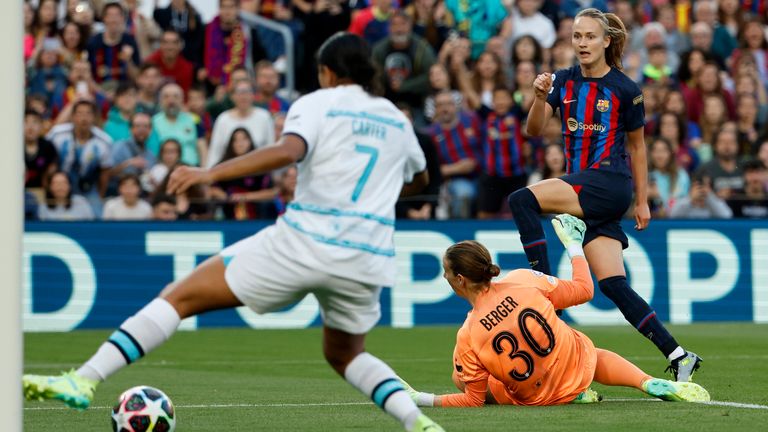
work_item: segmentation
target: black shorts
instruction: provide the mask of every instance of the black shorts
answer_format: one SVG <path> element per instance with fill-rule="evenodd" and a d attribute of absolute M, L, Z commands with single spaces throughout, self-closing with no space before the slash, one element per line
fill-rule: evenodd
<path fill-rule="evenodd" d="M 509 195 L 515 191 L 524 187 L 527 185 L 527 176 L 523 175 L 510 177 L 502 177 L 483 175 L 479 179 L 478 202 L 478 211 L 490 213 L 498 213 L 506 202 Z"/>
<path fill-rule="evenodd" d="M 583 244 L 585 245 L 599 236 L 604 236 L 615 239 L 621 242 L 623 249 L 628 248 L 628 239 L 620 225 L 620 221 L 631 205 L 633 197 L 632 183 L 631 178 L 623 174 L 609 171 L 593 169 L 588 169 L 581 172 L 560 177 L 564 181 L 572 186 L 578 195 L 580 205 L 584 213 L 584 218 L 587 228 Z"/>

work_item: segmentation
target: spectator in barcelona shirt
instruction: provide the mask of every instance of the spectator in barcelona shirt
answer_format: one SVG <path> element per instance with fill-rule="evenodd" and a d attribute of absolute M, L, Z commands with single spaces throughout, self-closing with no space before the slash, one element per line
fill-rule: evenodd
<path fill-rule="evenodd" d="M 105 5 L 102 12 L 102 19 L 104 23 L 104 32 L 96 35 L 91 38 L 87 46 L 88 56 L 94 78 L 99 83 L 110 81 L 125 81 L 136 76 L 140 62 L 138 47 L 135 39 L 125 31 L 126 13 L 121 4 L 117 2 L 112 2 Z"/>
<path fill-rule="evenodd" d="M 69 117 L 72 103 L 80 99 L 89 99 L 94 101 L 100 111 L 104 113 L 108 112 L 109 108 L 109 100 L 92 78 L 90 64 L 85 60 L 75 60 L 73 63 L 68 75 L 68 85 L 63 92 L 54 94 L 50 100 L 51 115 L 55 120 L 62 114 L 62 120 L 56 123 L 65 122 Z"/>
<path fill-rule="evenodd" d="M 104 125 L 104 131 L 115 141 L 123 140 L 131 136 L 130 120 L 136 110 L 137 100 L 137 89 L 135 85 L 129 82 L 118 84 L 114 99 L 114 104 L 108 113 L 107 120 Z"/>
<path fill-rule="evenodd" d="M 283 112 L 287 112 L 290 107 L 290 103 L 276 94 L 280 84 L 280 77 L 272 62 L 268 60 L 261 60 L 255 66 L 255 76 L 256 92 L 254 100 L 256 106 L 267 110 L 272 114 Z"/>
<path fill-rule="evenodd" d="M 471 216 L 477 194 L 477 178 L 479 171 L 479 167 L 483 160 L 481 128 L 479 119 L 474 114 L 460 111 L 451 92 L 447 91 L 441 91 L 435 95 L 435 105 L 436 109 L 435 122 L 429 127 L 429 133 L 433 143 L 436 147 L 441 165 L 441 173 L 445 182 L 450 200 L 450 216 L 454 218 L 467 218 Z"/>
<path fill-rule="evenodd" d="M 185 164 L 193 166 L 205 166 L 208 150 L 205 139 L 199 134 L 199 130 L 192 115 L 182 110 L 183 106 L 183 91 L 179 85 L 174 83 L 168 83 L 161 88 L 160 95 L 160 105 L 161 111 L 153 116 L 152 127 L 152 133 L 147 148 L 154 154 L 159 154 L 159 144 L 170 138 L 177 140 L 182 148 L 181 161 Z"/>
<path fill-rule="evenodd" d="M 189 112 L 194 118 L 199 130 L 199 134 L 205 137 L 207 141 L 209 141 L 213 126 L 213 121 L 211 116 L 206 110 L 206 90 L 204 84 L 199 83 L 192 86 L 187 94 L 187 98 L 186 107 Z"/>
<path fill-rule="evenodd" d="M 56 171 L 51 175 L 50 180 L 45 190 L 45 199 L 38 209 L 38 216 L 40 220 L 93 220 L 95 216 L 89 202 L 82 196 L 73 192 L 68 173 L 61 171 Z"/>
<path fill-rule="evenodd" d="M 238 15 L 239 0 L 219 0 L 219 15 L 206 25 L 204 64 L 209 82 L 215 86 L 226 84 L 230 81 L 230 75 L 237 67 L 256 62 L 267 57 L 265 50 L 260 41 L 257 31 L 246 26 L 240 22 Z"/>
<path fill-rule="evenodd" d="M 149 203 L 140 198 L 141 188 L 139 178 L 133 174 L 125 174 L 120 179 L 118 185 L 119 196 L 110 199 L 104 204 L 103 220 L 147 220 L 152 218 L 152 208 Z"/>
<path fill-rule="evenodd" d="M 45 187 L 51 174 L 58 169 L 58 154 L 53 144 L 42 136 L 42 130 L 43 120 L 41 115 L 35 111 L 27 110 L 24 115 L 24 125 L 25 171 L 25 189 Z"/>
<path fill-rule="evenodd" d="M 160 38 L 160 48 L 147 57 L 146 62 L 152 63 L 158 66 L 161 75 L 177 83 L 183 90 L 186 95 L 194 82 L 194 65 L 181 55 L 183 46 L 183 42 L 178 32 L 172 29 L 164 30 Z"/>
<path fill-rule="evenodd" d="M 151 134 L 152 128 L 152 117 L 146 113 L 134 113 L 130 120 L 130 137 L 115 143 L 112 150 L 112 163 L 113 167 L 110 174 L 111 178 L 111 186 L 116 189 L 117 185 L 116 180 L 125 175 L 130 174 L 137 175 L 142 181 L 144 177 L 155 164 L 157 159 L 153 153 L 147 149 L 147 142 Z M 152 187 L 148 187 L 148 191 L 151 191 Z"/>
<path fill-rule="evenodd" d="M 372 45 L 387 37 L 389 30 L 389 21 L 394 11 L 393 0 L 372 0 L 371 5 L 364 9 L 353 14 L 352 18 L 348 31 L 362 37 Z"/>
<path fill-rule="evenodd" d="M 273 120 L 269 112 L 264 109 L 253 106 L 254 93 L 253 87 L 249 81 L 241 81 L 234 84 L 233 100 L 235 107 L 221 114 L 215 121 L 211 138 L 207 168 L 212 167 L 221 161 L 234 130 L 240 127 L 247 128 L 255 148 L 261 148 L 273 144 L 275 141 Z"/>
<path fill-rule="evenodd" d="M 57 125 L 50 130 L 47 137 L 56 147 L 59 155 L 61 169 L 69 175 L 71 188 L 74 193 L 84 195 L 89 202 L 96 217 L 101 216 L 102 201 L 107 189 L 110 169 L 112 165 L 111 150 L 112 140 L 103 130 L 95 126 L 96 114 L 96 107 L 92 102 L 85 100 L 79 100 L 73 104 L 71 122 Z"/>
<path fill-rule="evenodd" d="M 479 183 L 478 202 L 478 219 L 490 219 L 498 216 L 504 206 L 507 196 L 519 189 L 526 186 L 527 175 L 525 171 L 524 140 L 522 134 L 518 110 L 515 105 L 511 91 L 503 86 L 493 90 L 493 111 L 489 114 L 485 123 L 485 135 L 483 141 L 483 168 Z"/>
<path fill-rule="evenodd" d="M 199 13 L 188 0 L 171 0 L 169 5 L 164 8 L 154 8 L 153 17 L 162 30 L 175 30 L 181 37 L 184 42 L 182 53 L 183 57 L 191 62 L 197 67 L 201 67 L 203 64 L 205 26 Z"/>
<path fill-rule="evenodd" d="M 395 103 L 403 102 L 409 105 L 415 112 L 417 120 L 421 118 L 421 106 L 425 97 L 429 92 L 429 69 L 435 62 L 435 55 L 430 45 L 420 36 L 413 34 L 411 18 L 403 12 L 397 10 L 390 19 L 389 35 L 376 44 L 373 48 L 372 55 L 373 61 L 383 70 L 382 81 L 385 91 L 385 97 Z"/>

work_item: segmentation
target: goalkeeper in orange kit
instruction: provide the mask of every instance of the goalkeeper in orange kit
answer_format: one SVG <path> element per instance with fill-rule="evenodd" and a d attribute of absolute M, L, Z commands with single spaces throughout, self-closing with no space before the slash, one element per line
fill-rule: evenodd
<path fill-rule="evenodd" d="M 629 361 L 610 351 L 596 348 L 588 337 L 559 319 L 554 311 L 589 301 L 593 296 L 593 283 L 581 245 L 586 227 L 582 221 L 570 215 L 559 215 L 552 222 L 558 236 L 566 247 L 573 266 L 573 281 L 567 281 L 527 269 L 516 269 L 497 282 L 490 281 L 501 271 L 492 261 L 488 250 L 477 241 L 463 241 L 448 248 L 443 259 L 444 276 L 456 294 L 469 302 L 473 308 L 458 332 L 454 356 L 453 381 L 462 393 L 439 395 L 419 392 L 405 386 L 419 406 L 481 406 L 487 403 L 511 405 L 550 405 L 597 402 L 599 396 L 588 387 L 594 381 L 607 385 L 633 387 L 662 400 L 697 402 L 710 400 L 708 392 L 698 384 L 687 382 L 675 382 L 651 377 Z"/>

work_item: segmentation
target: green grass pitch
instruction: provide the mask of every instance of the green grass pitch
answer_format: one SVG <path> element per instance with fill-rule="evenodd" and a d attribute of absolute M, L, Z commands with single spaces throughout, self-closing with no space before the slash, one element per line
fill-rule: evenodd
<path fill-rule="evenodd" d="M 338 377 L 322 360 L 319 328 L 302 330 L 219 329 L 177 333 L 167 344 L 99 386 L 93 407 L 82 413 L 67 409 L 57 402 L 24 402 L 24 431 L 110 431 L 109 409 L 123 389 L 142 384 L 155 386 L 167 392 L 177 407 L 179 431 L 398 431 L 400 426 Z M 768 421 L 768 326 L 751 324 L 701 324 L 670 327 L 677 339 L 706 359 L 695 380 L 709 389 L 713 400 L 754 405 L 750 407 L 657 402 L 632 389 L 593 385 L 606 398 L 601 404 L 526 408 L 494 405 L 480 409 L 424 409 L 448 431 L 572 430 L 597 431 L 633 430 L 648 431 L 764 430 Z M 368 337 L 367 349 L 388 363 L 418 390 L 440 393 L 453 391 L 450 378 L 455 327 L 423 327 L 412 329 L 375 328 Z M 53 373 L 76 366 L 86 359 L 110 333 L 105 331 L 78 331 L 69 333 L 25 334 L 24 367 L 25 373 Z M 598 346 L 618 352 L 654 376 L 662 376 L 667 363 L 651 344 L 627 325 L 608 327 L 580 327 Z"/>

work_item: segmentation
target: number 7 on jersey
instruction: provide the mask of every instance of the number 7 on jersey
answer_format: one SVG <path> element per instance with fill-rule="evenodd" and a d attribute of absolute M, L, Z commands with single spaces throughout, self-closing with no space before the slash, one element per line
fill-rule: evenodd
<path fill-rule="evenodd" d="M 377 148 L 371 146 L 360 144 L 355 144 L 355 151 L 364 154 L 369 155 L 369 160 L 353 191 L 351 198 L 352 202 L 356 202 L 361 194 L 362 190 L 367 182 L 377 160 L 379 152 Z"/>

